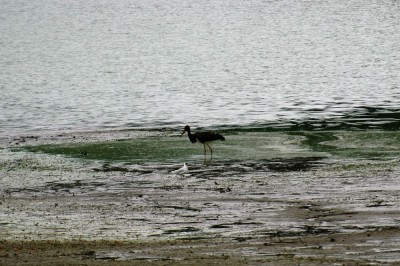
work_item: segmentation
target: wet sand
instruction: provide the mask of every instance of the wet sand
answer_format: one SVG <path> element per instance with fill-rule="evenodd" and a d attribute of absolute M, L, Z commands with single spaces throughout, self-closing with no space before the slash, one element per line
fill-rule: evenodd
<path fill-rule="evenodd" d="M 277 157 L 261 160 L 214 160 L 205 166 L 196 159 L 188 164 L 190 172 L 185 176 L 174 175 L 169 172 L 180 167 L 178 162 L 144 163 L 105 162 L 14 150 L 19 146 L 40 141 L 30 138 L 17 145 L 14 140 L 3 141 L 1 168 L 0 211 L 0 265 L 45 265 L 70 264 L 93 265 L 109 264 L 144 265 L 268 265 L 398 265 L 400 261 L 400 209 L 399 162 L 398 158 L 374 159 L 342 159 L 337 157 L 317 156 L 308 152 L 305 156 Z M 65 142 L 67 138 L 59 136 L 42 142 Z"/>

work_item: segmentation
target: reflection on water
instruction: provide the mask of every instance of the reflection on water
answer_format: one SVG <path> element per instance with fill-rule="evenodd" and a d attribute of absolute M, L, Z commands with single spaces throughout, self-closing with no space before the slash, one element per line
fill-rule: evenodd
<path fill-rule="evenodd" d="M 171 1 L 160 3 L 153 1 L 76 1 L 72 2 L 52 1 L 43 6 L 33 2 L 7 0 L 2 2 L 0 64 L 0 132 L 69 129 L 87 129 L 133 127 L 173 127 L 189 123 L 199 126 L 229 126 L 260 125 L 317 119 L 345 123 L 348 115 L 354 113 L 363 121 L 370 120 L 370 113 L 379 121 L 382 117 L 388 121 L 398 121 L 400 69 L 399 27 L 400 15 L 398 1 L 366 1 L 362 0 L 305 2 L 292 0 L 274 1 Z M 364 107 L 378 108 L 376 112 L 364 112 Z"/>

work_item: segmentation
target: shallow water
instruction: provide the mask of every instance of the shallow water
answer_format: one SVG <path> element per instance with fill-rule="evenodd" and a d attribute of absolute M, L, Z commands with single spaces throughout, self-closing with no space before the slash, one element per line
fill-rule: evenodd
<path fill-rule="evenodd" d="M 347 117 L 357 115 L 356 123 L 372 126 L 387 122 L 396 122 L 399 118 L 400 94 L 399 2 L 394 0 L 380 1 L 318 1 L 300 2 L 292 0 L 276 1 L 188 1 L 169 1 L 161 4 L 156 1 L 75 1 L 71 4 L 56 0 L 33 2 L 24 0 L 12 1 L 2 1 L 0 30 L 1 34 L 0 63 L 0 132 L 7 135 L 19 132 L 92 129 L 144 127 L 148 128 L 179 127 L 188 124 L 205 127 L 274 125 L 315 120 L 336 124 L 347 123 Z M 381 108 L 375 113 L 363 107 Z"/>

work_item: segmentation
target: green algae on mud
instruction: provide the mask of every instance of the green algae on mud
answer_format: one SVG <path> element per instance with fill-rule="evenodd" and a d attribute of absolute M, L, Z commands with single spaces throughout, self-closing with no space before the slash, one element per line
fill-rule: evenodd
<path fill-rule="evenodd" d="M 182 138 L 174 135 L 172 136 L 149 136 L 145 138 L 138 138 L 119 140 L 112 140 L 93 142 L 71 142 L 52 144 L 33 145 L 26 146 L 22 149 L 32 152 L 38 152 L 61 155 L 79 158 L 108 161 L 120 161 L 136 163 L 161 162 L 196 161 L 203 156 L 203 146 L 190 143 L 186 137 Z M 304 153 L 304 148 L 299 145 L 303 137 L 290 135 L 282 133 L 246 133 L 240 134 L 226 135 L 227 140 L 223 142 L 219 141 L 213 143 L 213 158 L 217 158 L 221 160 L 266 159 L 277 157 L 306 156 Z"/>
<path fill-rule="evenodd" d="M 400 132 L 390 131 L 324 131 L 322 132 L 290 132 L 289 134 L 304 136 L 306 138 L 302 144 L 317 152 L 324 152 L 337 157 L 346 158 L 359 158 L 380 159 L 384 159 L 399 156 L 400 154 Z"/>
<path fill-rule="evenodd" d="M 390 131 L 300 131 L 278 132 L 234 132 L 226 131 L 226 142 L 217 141 L 213 143 L 213 158 L 221 161 L 268 160 L 276 158 L 322 157 L 328 157 L 384 159 L 400 155 L 400 132 Z M 38 152 L 94 160 L 136 163 L 166 162 L 199 161 L 203 158 L 203 145 L 191 144 L 185 136 L 181 138 L 177 135 L 150 135 L 149 136 L 126 139 L 111 139 L 92 142 L 67 142 L 51 144 L 29 145 L 22 148 L 31 152 Z"/>
<path fill-rule="evenodd" d="M 185 155 L 187 151 L 178 145 L 178 141 L 172 138 L 168 137 L 151 136 L 146 138 L 140 138 L 116 140 L 114 139 L 97 141 L 95 142 L 71 142 L 51 144 L 44 144 L 32 146 L 27 146 L 22 149 L 32 152 L 38 152 L 57 155 L 62 155 L 70 157 L 107 161 L 119 161 L 140 163 L 151 162 L 164 162 L 168 161 L 172 158 L 178 158 Z"/>

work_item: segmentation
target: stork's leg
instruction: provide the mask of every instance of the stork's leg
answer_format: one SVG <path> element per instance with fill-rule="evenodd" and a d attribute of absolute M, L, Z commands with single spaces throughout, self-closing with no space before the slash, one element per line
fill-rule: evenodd
<path fill-rule="evenodd" d="M 211 160 L 212 158 L 212 154 L 213 152 L 211 146 L 207 143 L 208 148 L 210 149 L 211 155 Z"/>
<path fill-rule="evenodd" d="M 206 156 L 206 144 L 203 144 L 204 150 L 204 160 L 203 164 L 205 165 L 207 161 Z"/>

